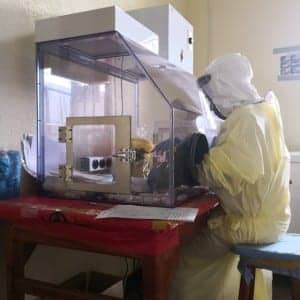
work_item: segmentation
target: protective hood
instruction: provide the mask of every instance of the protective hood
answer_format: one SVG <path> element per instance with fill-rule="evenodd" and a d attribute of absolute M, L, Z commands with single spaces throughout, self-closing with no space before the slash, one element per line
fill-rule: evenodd
<path fill-rule="evenodd" d="M 205 93 L 213 102 L 220 113 L 225 117 L 226 117 L 238 106 L 256 103 L 262 100 L 255 87 L 251 82 L 253 77 L 253 73 L 251 65 L 247 57 L 238 54 L 229 54 L 216 59 L 206 68 L 205 75 L 211 75 L 211 80 L 205 85 L 202 88 Z"/>

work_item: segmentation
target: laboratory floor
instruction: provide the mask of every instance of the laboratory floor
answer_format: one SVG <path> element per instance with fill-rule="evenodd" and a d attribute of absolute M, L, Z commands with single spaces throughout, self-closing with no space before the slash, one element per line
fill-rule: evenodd
<path fill-rule="evenodd" d="M 289 282 L 288 278 L 281 276 L 277 276 L 275 275 L 273 279 L 273 300 L 292 300 L 291 294 L 290 293 Z M 4 255 L 3 246 L 0 239 L 0 300 L 6 300 L 5 287 L 6 280 L 5 279 L 5 272 Z M 36 299 L 34 297 L 26 297 L 26 300 Z"/>

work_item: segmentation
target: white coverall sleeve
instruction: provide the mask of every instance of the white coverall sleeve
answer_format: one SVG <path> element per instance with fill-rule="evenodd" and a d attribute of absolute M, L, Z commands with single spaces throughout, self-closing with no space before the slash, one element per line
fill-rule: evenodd
<path fill-rule="evenodd" d="M 243 109 L 239 113 L 238 117 L 236 115 L 224 122 L 220 133 L 216 140 L 216 144 L 205 157 L 199 168 L 199 180 L 201 184 L 206 185 L 214 190 L 219 188 L 226 189 L 231 195 L 235 195 L 239 193 L 243 187 L 241 183 L 246 182 L 251 184 L 255 183 L 258 178 L 264 174 L 263 154 L 261 148 L 264 141 L 263 135 L 258 125 L 256 117 L 247 112 L 243 113 Z"/>

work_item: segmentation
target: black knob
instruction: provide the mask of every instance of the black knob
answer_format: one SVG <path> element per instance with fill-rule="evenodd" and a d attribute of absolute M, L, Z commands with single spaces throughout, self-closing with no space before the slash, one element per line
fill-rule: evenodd
<path fill-rule="evenodd" d="M 181 50 L 180 55 L 180 61 L 183 62 L 184 60 L 184 50 Z"/>
<path fill-rule="evenodd" d="M 191 44 L 193 44 L 193 37 L 189 37 L 188 39 L 188 43 Z"/>
<path fill-rule="evenodd" d="M 106 166 L 107 168 L 111 168 L 112 164 L 112 157 L 111 159 L 110 157 L 106 159 Z"/>
<path fill-rule="evenodd" d="M 102 158 L 99 162 L 99 164 L 100 168 L 104 168 L 105 166 L 105 160 L 103 159 Z"/>
<path fill-rule="evenodd" d="M 99 165 L 99 164 L 98 160 L 94 159 L 96 160 L 93 160 L 92 164 L 92 168 L 95 169 L 97 169 Z"/>

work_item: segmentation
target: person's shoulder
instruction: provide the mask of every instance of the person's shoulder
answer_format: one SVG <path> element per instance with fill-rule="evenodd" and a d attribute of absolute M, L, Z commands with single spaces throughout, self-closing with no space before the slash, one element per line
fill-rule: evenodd
<path fill-rule="evenodd" d="M 229 115 L 228 121 L 236 123 L 244 123 L 246 122 L 251 123 L 255 123 L 257 122 L 257 118 L 259 114 L 259 110 L 260 110 L 257 104 L 249 104 L 247 105 L 243 105 L 235 109 L 230 116 Z"/>

